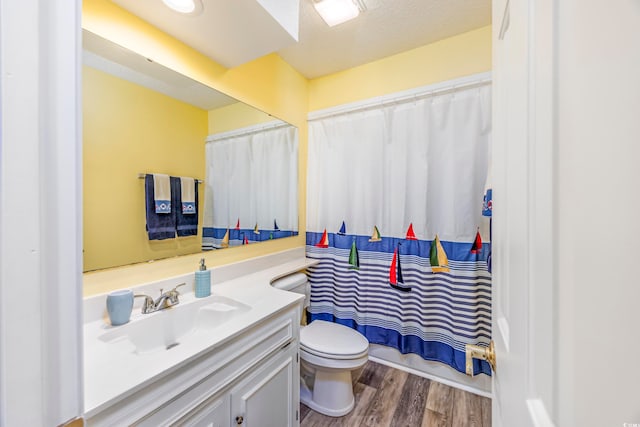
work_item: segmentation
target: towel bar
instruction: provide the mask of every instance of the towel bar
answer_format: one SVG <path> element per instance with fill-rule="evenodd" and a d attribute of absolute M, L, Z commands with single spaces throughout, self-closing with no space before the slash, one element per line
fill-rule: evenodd
<path fill-rule="evenodd" d="M 147 174 L 145 173 L 138 173 L 138 178 L 140 179 L 144 179 Z M 202 184 L 203 182 L 202 180 L 193 178 L 197 181 L 198 184 Z"/>

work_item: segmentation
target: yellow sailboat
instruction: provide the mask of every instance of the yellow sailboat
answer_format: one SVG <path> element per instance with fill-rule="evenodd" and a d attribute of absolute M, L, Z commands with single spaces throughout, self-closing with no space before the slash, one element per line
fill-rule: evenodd
<path fill-rule="evenodd" d="M 381 241 L 381 235 L 376 225 L 374 228 L 372 235 L 369 240 L 369 242 L 377 242 Z"/>
<path fill-rule="evenodd" d="M 223 248 L 228 248 L 229 246 L 229 228 L 227 228 L 226 232 L 221 242 L 220 246 Z"/>
<path fill-rule="evenodd" d="M 437 233 L 431 245 L 430 254 L 430 262 L 432 269 L 433 273 L 444 272 L 449 272 L 448 260 L 447 256 L 437 235 Z"/>

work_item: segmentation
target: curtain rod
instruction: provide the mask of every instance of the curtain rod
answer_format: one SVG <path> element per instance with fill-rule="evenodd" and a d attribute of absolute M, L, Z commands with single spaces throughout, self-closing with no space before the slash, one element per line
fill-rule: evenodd
<path fill-rule="evenodd" d="M 138 173 L 138 179 L 144 179 L 147 174 L 145 173 Z M 203 182 L 202 180 L 194 178 L 194 180 L 200 184 L 204 183 Z"/>
<path fill-rule="evenodd" d="M 486 85 L 491 84 L 491 72 L 485 72 L 443 82 L 420 87 L 388 95 L 380 96 L 365 100 L 311 112 L 307 116 L 307 121 L 312 121 L 371 109 L 423 99 L 433 96 Z"/>
<path fill-rule="evenodd" d="M 206 142 L 213 142 L 226 139 L 233 137 L 243 136 L 268 130 L 276 129 L 281 127 L 290 126 L 294 126 L 289 123 L 281 120 L 272 121 L 246 127 L 224 132 L 209 135 L 206 139 Z"/>

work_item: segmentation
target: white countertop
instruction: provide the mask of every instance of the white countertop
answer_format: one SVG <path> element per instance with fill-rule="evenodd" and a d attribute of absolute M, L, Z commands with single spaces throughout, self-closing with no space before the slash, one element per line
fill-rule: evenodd
<path fill-rule="evenodd" d="M 272 288 L 269 284 L 276 278 L 302 270 L 317 262 L 304 258 L 299 258 L 215 284 L 212 288 L 211 296 L 204 298 L 216 302 L 216 297 L 223 296 L 252 307 L 223 325 L 197 337 L 199 339 L 190 339 L 167 351 L 160 351 L 137 355 L 132 349 L 130 343 L 124 342 L 116 344 L 103 342 L 98 337 L 105 332 L 114 329 L 104 317 L 106 294 L 85 298 L 84 349 L 84 379 L 85 417 L 89 418 L 160 378 L 165 374 L 184 365 L 199 355 L 218 347 L 269 316 L 298 302 L 304 296 Z M 188 291 L 180 294 L 180 306 L 204 300 L 196 299 L 193 293 L 193 274 L 166 279 L 162 283 L 164 290 L 186 281 Z M 140 313 L 140 303 L 137 298 L 130 322 L 140 321 L 145 316 L 152 316 L 157 313 L 144 315 Z M 154 295 L 150 290 L 155 284 L 148 284 L 133 288 L 135 292 L 141 292 Z"/>

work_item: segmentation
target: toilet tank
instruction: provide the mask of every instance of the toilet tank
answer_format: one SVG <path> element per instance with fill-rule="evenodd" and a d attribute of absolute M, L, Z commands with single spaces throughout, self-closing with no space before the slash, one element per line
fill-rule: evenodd
<path fill-rule="evenodd" d="M 274 288 L 297 293 L 305 295 L 304 306 L 305 308 L 309 306 L 310 294 L 310 285 L 307 279 L 306 274 L 299 272 L 289 275 L 285 276 L 281 278 L 274 280 L 271 284 Z"/>

